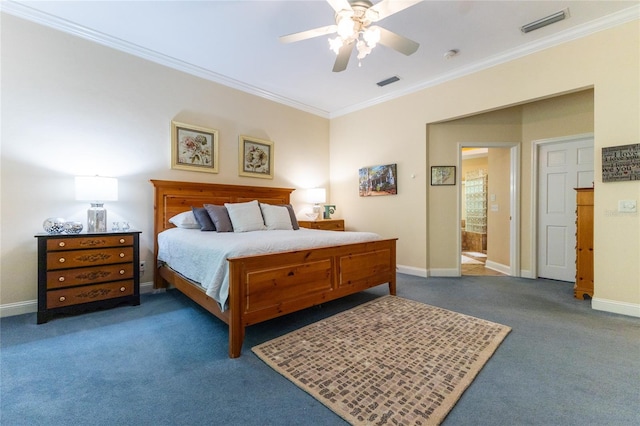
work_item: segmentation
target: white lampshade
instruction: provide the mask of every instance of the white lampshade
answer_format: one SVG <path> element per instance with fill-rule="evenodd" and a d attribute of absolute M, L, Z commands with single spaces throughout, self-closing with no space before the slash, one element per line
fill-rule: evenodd
<path fill-rule="evenodd" d="M 97 176 L 84 176 L 80 177 L 75 177 L 75 184 L 76 200 L 81 201 L 92 201 L 96 202 L 115 201 L 118 199 L 118 183 L 117 178 Z"/>
<path fill-rule="evenodd" d="M 326 190 L 323 188 L 312 188 L 314 189 L 309 189 L 307 193 L 307 200 L 309 203 L 318 204 L 326 202 Z"/>

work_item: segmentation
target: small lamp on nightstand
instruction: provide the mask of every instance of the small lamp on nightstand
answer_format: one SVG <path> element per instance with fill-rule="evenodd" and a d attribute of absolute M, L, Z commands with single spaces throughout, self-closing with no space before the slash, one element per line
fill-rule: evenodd
<path fill-rule="evenodd" d="M 307 195 L 307 201 L 313 204 L 313 213 L 315 213 L 314 221 L 319 217 L 321 212 L 321 208 L 320 204 L 326 202 L 326 190 L 323 188 L 314 188 L 308 190 Z"/>
<path fill-rule="evenodd" d="M 106 232 L 107 228 L 107 212 L 104 206 L 104 201 L 116 201 L 118 198 L 118 183 L 117 178 L 97 176 L 88 176 L 84 177 L 75 177 L 75 184 L 76 200 L 81 201 L 90 201 L 91 206 L 88 210 L 87 217 L 87 232 Z"/>

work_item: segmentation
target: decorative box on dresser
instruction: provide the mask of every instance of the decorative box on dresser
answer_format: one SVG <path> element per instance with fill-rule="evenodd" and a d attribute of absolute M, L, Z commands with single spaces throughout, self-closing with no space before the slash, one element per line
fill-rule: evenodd
<path fill-rule="evenodd" d="M 299 225 L 304 228 L 325 230 L 340 231 L 345 231 L 344 220 L 342 219 L 324 219 L 326 220 L 308 221 L 299 221 Z"/>
<path fill-rule="evenodd" d="M 140 305 L 139 286 L 139 231 L 109 232 L 77 234 L 36 235 L 38 242 L 38 305 L 37 324 L 46 323 L 53 315 L 63 313 L 77 313 L 87 310 L 110 308 L 122 303 Z"/>
<path fill-rule="evenodd" d="M 577 196 L 576 202 L 577 206 L 576 211 L 576 282 L 574 288 L 574 297 L 584 300 L 585 296 L 593 298 L 594 280 L 593 241 L 593 217 L 594 195 L 593 188 L 576 188 Z"/>

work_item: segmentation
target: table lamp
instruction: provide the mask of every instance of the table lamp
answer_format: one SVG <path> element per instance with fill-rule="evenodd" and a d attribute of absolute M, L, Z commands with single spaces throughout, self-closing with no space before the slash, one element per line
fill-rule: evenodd
<path fill-rule="evenodd" d="M 107 212 L 104 206 L 104 201 L 116 201 L 118 197 L 118 183 L 117 178 L 97 176 L 84 176 L 82 177 L 75 177 L 75 184 L 76 200 L 81 201 L 90 201 L 91 205 L 87 213 L 87 232 L 106 232 L 107 228 Z"/>
<path fill-rule="evenodd" d="M 315 218 L 317 219 L 321 212 L 321 208 L 320 204 L 326 202 L 326 192 L 325 188 L 314 188 L 308 190 L 307 195 L 307 201 L 313 204 L 313 213 L 316 213 Z"/>

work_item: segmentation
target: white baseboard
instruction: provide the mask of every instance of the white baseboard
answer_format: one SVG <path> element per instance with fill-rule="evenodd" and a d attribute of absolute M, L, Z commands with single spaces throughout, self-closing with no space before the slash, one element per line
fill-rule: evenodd
<path fill-rule="evenodd" d="M 458 269 L 448 268 L 433 268 L 429 270 L 429 276 L 432 277 L 460 277 L 460 272 Z"/>
<path fill-rule="evenodd" d="M 24 314 L 30 313 L 37 312 L 37 300 L 30 300 L 26 301 L 6 304 L 0 305 L 0 317 L 6 317 Z"/>
<path fill-rule="evenodd" d="M 139 288 L 140 294 L 152 293 L 154 292 L 153 283 L 154 285 L 153 281 L 149 281 L 149 282 L 140 283 L 140 290 Z"/>
<path fill-rule="evenodd" d="M 485 263 L 485 267 L 492 270 L 508 275 L 510 275 L 511 271 L 511 269 L 509 266 L 501 264 L 488 260 Z"/>
<path fill-rule="evenodd" d="M 37 312 L 37 300 L 29 300 L 27 301 L 19 302 L 0 305 L 0 317 L 6 317 Z M 140 283 L 140 294 L 152 293 L 156 290 L 153 287 L 153 281 L 148 282 Z"/>
<path fill-rule="evenodd" d="M 592 298 L 592 309 L 597 310 L 603 311 L 635 317 L 640 317 L 640 305 L 599 298 Z"/>
<path fill-rule="evenodd" d="M 397 265 L 395 270 L 399 273 L 416 276 L 423 277 L 427 278 L 427 273 L 426 269 L 407 266 L 401 265 Z"/>
<path fill-rule="evenodd" d="M 525 278 L 531 279 L 535 279 L 538 277 L 533 276 L 533 274 L 531 270 L 522 270 L 521 268 L 520 273 L 520 277 Z"/>

